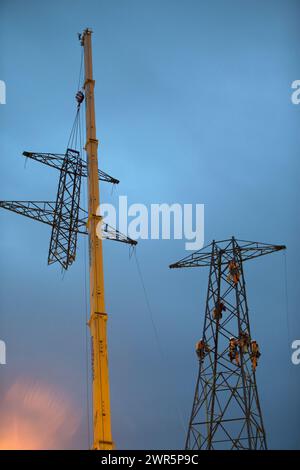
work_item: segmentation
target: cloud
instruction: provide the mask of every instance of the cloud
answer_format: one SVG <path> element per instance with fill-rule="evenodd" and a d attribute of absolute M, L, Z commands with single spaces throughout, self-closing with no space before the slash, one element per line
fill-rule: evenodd
<path fill-rule="evenodd" d="M 11 385 L 5 394 L 1 401 L 0 412 L 1 416 L 0 429 L 0 450 L 30 450 L 53 449 L 64 449 L 72 447 L 72 439 L 78 430 L 80 423 L 80 417 L 78 414 L 78 409 L 66 393 L 56 387 L 37 381 L 25 379 L 20 379 Z"/>

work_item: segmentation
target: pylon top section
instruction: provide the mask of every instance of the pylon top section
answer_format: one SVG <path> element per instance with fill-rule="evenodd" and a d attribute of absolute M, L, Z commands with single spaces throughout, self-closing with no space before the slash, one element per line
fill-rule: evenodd
<path fill-rule="evenodd" d="M 252 241 L 238 240 L 233 237 L 229 239 L 218 241 L 213 240 L 210 244 L 173 264 L 169 266 L 171 269 L 176 268 L 201 267 L 209 267 L 214 260 L 221 262 L 222 265 L 228 264 L 228 260 L 238 254 L 240 259 L 246 261 L 278 251 L 286 249 L 286 245 L 277 245 Z"/>

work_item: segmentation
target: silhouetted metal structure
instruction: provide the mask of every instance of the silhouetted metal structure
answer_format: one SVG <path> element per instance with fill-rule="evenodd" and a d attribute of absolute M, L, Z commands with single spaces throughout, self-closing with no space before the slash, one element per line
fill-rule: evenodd
<path fill-rule="evenodd" d="M 284 249 L 285 246 L 237 240 L 233 236 L 231 240 L 213 241 L 210 245 L 171 265 L 170 268 L 198 267 L 210 267 L 203 332 L 201 344 L 204 348 L 199 355 L 199 370 L 193 404 L 186 441 L 186 449 L 196 450 L 231 449 L 267 449 L 266 438 L 256 382 L 255 371 L 253 341 L 251 334 L 243 266 L 243 262 Z M 235 346 L 235 350 L 232 354 L 231 341 Z"/>
<path fill-rule="evenodd" d="M 48 260 L 48 265 L 57 262 L 66 270 L 74 261 L 76 257 L 77 239 L 78 233 L 84 234 L 88 234 L 87 226 L 88 218 L 88 212 L 80 208 L 81 178 L 88 176 L 87 165 L 85 161 L 81 159 L 80 154 L 77 150 L 68 148 L 65 154 L 23 152 L 24 156 L 59 170 L 60 173 L 56 201 L 0 201 L 0 207 L 49 225 L 52 227 L 49 249 Z M 101 228 L 102 238 L 113 240 L 136 246 L 137 242 L 124 235 L 117 230 L 103 222 Z M 98 179 L 107 182 L 118 185 L 119 181 L 102 171 L 98 169 Z"/>

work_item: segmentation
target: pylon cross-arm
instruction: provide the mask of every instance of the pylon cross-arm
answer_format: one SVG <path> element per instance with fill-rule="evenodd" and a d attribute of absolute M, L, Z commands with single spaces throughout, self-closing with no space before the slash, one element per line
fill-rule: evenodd
<path fill-rule="evenodd" d="M 222 265 L 227 264 L 230 257 L 234 257 L 234 250 L 238 250 L 243 261 L 252 259 L 286 249 L 285 245 L 276 245 L 258 242 L 239 240 L 235 240 L 238 244 L 238 248 L 232 248 L 232 239 L 213 242 L 216 250 L 212 253 L 211 244 L 174 263 L 169 266 L 171 269 L 176 268 L 199 267 L 209 267 L 213 256 L 218 257 L 218 253 L 222 252 L 226 253 L 226 256 L 222 258 Z"/>
<path fill-rule="evenodd" d="M 53 226 L 53 223 L 55 212 L 56 201 L 0 201 L 0 208 L 8 210 L 24 216 L 33 219 L 51 226 Z M 102 225 L 102 232 L 103 238 L 124 243 L 134 246 L 138 243 L 137 242 L 104 222 Z M 78 226 L 77 233 L 88 235 L 87 224 L 88 218 L 87 213 L 84 209 L 80 209 L 80 213 L 78 221 Z"/>
<path fill-rule="evenodd" d="M 68 150 L 72 150 L 72 153 L 77 153 L 79 159 L 79 152 L 74 150 L 68 149 L 66 154 L 42 153 L 29 152 L 25 151 L 23 152 L 23 156 L 35 160 L 48 166 L 63 171 L 63 164 L 66 163 L 66 158 L 68 158 Z M 98 174 L 99 180 L 107 182 L 114 184 L 119 184 L 119 180 L 109 175 L 101 170 L 98 170 Z M 86 177 L 88 176 L 88 170 L 86 162 L 83 160 L 81 160 L 81 176 Z M 68 172 L 72 174 L 72 170 L 68 167 Z"/>

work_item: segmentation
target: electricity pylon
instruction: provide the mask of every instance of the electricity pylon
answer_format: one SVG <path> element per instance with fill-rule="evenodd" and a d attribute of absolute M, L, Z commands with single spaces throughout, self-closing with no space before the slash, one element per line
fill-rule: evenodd
<path fill-rule="evenodd" d="M 77 237 L 78 233 L 88 235 L 87 227 L 88 217 L 87 211 L 80 207 L 81 185 L 81 177 L 88 177 L 87 166 L 85 161 L 81 159 L 78 151 L 71 149 L 67 149 L 66 153 L 62 154 L 23 152 L 23 156 L 37 161 L 59 170 L 59 180 L 56 201 L 0 201 L 0 207 L 41 222 L 51 226 L 52 230 L 49 247 L 48 264 L 52 264 L 57 261 L 65 271 L 75 261 L 77 244 Z M 132 245 L 136 245 L 136 241 L 132 240 L 117 230 L 105 223 L 102 223 L 101 230 L 103 238 L 118 241 Z M 115 184 L 119 184 L 118 180 L 99 170 L 98 175 L 99 180 Z"/>
<path fill-rule="evenodd" d="M 87 29 L 79 37 L 84 50 L 85 77 L 83 87 L 85 91 L 86 113 L 86 143 L 87 163 L 81 159 L 80 152 L 69 147 L 64 154 L 24 152 L 24 156 L 59 170 L 60 174 L 56 201 L 0 201 L 0 207 L 52 226 L 48 260 L 48 265 L 58 261 L 65 270 L 75 261 L 78 233 L 89 235 L 90 299 L 90 314 L 89 325 L 91 333 L 92 353 L 93 423 L 93 448 L 99 450 L 109 450 L 114 447 L 111 430 L 111 420 L 108 357 L 107 334 L 106 325 L 108 316 L 105 309 L 104 292 L 104 275 L 102 249 L 102 239 L 108 239 L 126 243 L 133 246 L 138 243 L 107 224 L 98 212 L 100 207 L 99 186 L 99 180 L 116 184 L 120 182 L 98 169 L 98 141 L 96 137 L 96 127 L 94 97 L 94 86 L 92 60 L 91 30 Z M 76 96 L 78 103 L 77 112 L 70 139 L 77 141 L 77 136 L 80 131 L 80 120 L 79 115 L 80 105 L 84 98 L 83 92 L 79 91 Z M 88 177 L 88 213 L 80 207 L 81 177 Z"/>
<path fill-rule="evenodd" d="M 230 240 L 214 241 L 208 246 L 171 265 L 170 268 L 198 267 L 210 267 L 202 340 L 198 344 L 199 369 L 186 443 L 186 449 L 195 450 L 240 449 L 267 449 L 266 437 L 256 382 L 255 371 L 258 355 L 255 346 L 251 333 L 243 265 L 244 261 L 256 258 L 286 248 L 284 246 L 237 240 L 233 236 Z"/>

